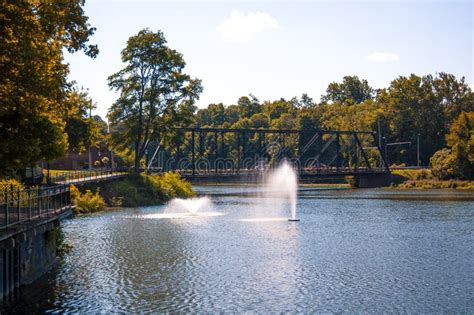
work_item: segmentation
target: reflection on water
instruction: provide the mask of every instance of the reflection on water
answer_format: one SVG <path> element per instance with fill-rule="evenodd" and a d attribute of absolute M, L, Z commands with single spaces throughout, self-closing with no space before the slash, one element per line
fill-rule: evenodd
<path fill-rule="evenodd" d="M 207 217 L 220 216 L 224 214 L 220 212 L 201 212 L 197 213 L 191 212 L 187 212 L 179 213 L 181 212 L 173 213 L 175 212 L 171 213 L 160 213 L 146 214 L 138 216 L 134 216 L 137 218 L 152 219 L 184 219 L 186 218 L 191 219 L 195 219 Z"/>
<path fill-rule="evenodd" d="M 20 311 L 143 312 L 151 311 L 166 312 L 317 312 L 427 312 L 470 313 L 474 308 L 472 296 L 474 288 L 473 244 L 474 236 L 474 200 L 472 192 L 365 190 L 326 190 L 303 188 L 299 191 L 298 212 L 299 222 L 287 222 L 287 216 L 273 215 L 281 219 L 257 222 L 259 211 L 254 206 L 260 196 L 254 187 L 199 187 L 198 192 L 211 196 L 215 212 L 226 215 L 197 218 L 162 218 L 164 207 L 128 209 L 68 220 L 64 223 L 65 240 L 75 248 L 55 270 L 29 288 L 22 291 L 22 299 L 7 311 Z"/>
<path fill-rule="evenodd" d="M 238 221 L 247 222 L 253 222 L 257 223 L 262 222 L 269 222 L 284 221 L 288 221 L 288 218 L 251 218 L 249 219 L 241 219 Z"/>

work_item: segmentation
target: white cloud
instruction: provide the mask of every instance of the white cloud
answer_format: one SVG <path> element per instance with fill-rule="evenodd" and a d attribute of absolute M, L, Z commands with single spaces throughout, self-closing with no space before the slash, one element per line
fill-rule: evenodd
<path fill-rule="evenodd" d="M 380 52 L 374 52 L 366 57 L 370 61 L 378 63 L 384 63 L 397 61 L 399 60 L 399 56 L 398 55 L 394 53 Z"/>
<path fill-rule="evenodd" d="M 225 41 L 239 43 L 245 43 L 254 40 L 257 34 L 268 30 L 277 29 L 279 26 L 277 20 L 269 14 L 265 12 L 250 12 L 246 14 L 239 11 L 232 11 L 228 18 L 216 27 L 216 29 L 222 36 Z"/>

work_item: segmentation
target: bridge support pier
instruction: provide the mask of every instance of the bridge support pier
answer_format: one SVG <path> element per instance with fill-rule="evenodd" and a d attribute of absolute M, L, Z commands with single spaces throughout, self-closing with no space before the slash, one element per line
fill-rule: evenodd
<path fill-rule="evenodd" d="M 382 173 L 378 174 L 362 174 L 354 176 L 355 182 L 355 187 L 360 188 L 366 188 L 385 187 L 390 185 L 391 181 L 391 174 L 389 173 Z"/>

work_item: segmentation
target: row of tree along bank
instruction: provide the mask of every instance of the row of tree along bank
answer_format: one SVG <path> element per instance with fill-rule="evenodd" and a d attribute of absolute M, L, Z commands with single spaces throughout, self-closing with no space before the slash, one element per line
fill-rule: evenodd
<path fill-rule="evenodd" d="M 32 1 L 19 1 L 1 4 L 0 27 L 0 93 L 2 100 L 0 111 L 0 177 L 17 176 L 24 174 L 27 167 L 32 167 L 41 160 L 48 161 L 62 156 L 68 151 L 84 152 L 87 148 L 100 142 L 117 153 L 117 165 L 132 166 L 136 174 L 140 173 L 149 144 L 164 127 L 203 127 L 295 129 L 372 130 L 378 132 L 378 139 L 389 164 L 432 165 L 434 176 L 445 179 L 472 179 L 474 175 L 474 94 L 464 79 L 447 73 L 419 76 L 414 74 L 395 78 L 386 88 L 373 89 L 367 81 L 356 76 L 346 76 L 339 82 L 331 82 L 318 102 L 306 94 L 294 98 L 261 101 L 252 95 L 240 97 L 235 104 L 211 104 L 206 108 L 198 110 L 195 103 L 203 89 L 202 82 L 186 73 L 183 55 L 169 47 L 163 32 L 144 29 L 130 37 L 121 53 L 123 68 L 108 78 L 109 87 L 119 92 L 119 96 L 109 109 L 110 134 L 105 125 L 96 122 L 91 116 L 94 103 L 85 91 L 67 79 L 69 70 L 62 53 L 82 51 L 93 59 L 98 53 L 97 46 L 89 44 L 89 39 L 95 32 L 83 10 L 84 0 L 38 2 Z M 182 143 L 182 134 L 177 132 L 166 135 L 168 143 Z"/>
<path fill-rule="evenodd" d="M 465 81 L 447 73 L 421 76 L 413 75 L 396 77 L 388 87 L 375 90 L 367 81 L 354 76 L 345 76 L 341 83 L 334 82 L 329 84 L 319 103 L 306 94 L 296 98 L 262 102 L 252 95 L 240 97 L 236 104 L 210 104 L 207 108 L 198 109 L 194 104 L 202 89 L 201 82 L 182 72 L 185 64 L 181 55 L 167 46 L 163 33 L 145 29 L 130 38 L 122 54 L 122 60 L 125 64 L 124 68 L 109 78 L 110 87 L 120 92 L 120 96 L 110 109 L 108 116 L 111 123 L 111 142 L 124 163 L 133 164 L 136 170 L 140 169 L 147 151 L 147 145 L 160 133 L 160 140 L 177 147 L 184 142 L 185 133 L 179 131 L 159 133 L 168 126 L 273 129 L 377 130 L 379 143 L 389 164 L 432 165 L 436 170 L 433 175 L 440 178 L 472 179 L 474 166 L 474 93 Z"/>

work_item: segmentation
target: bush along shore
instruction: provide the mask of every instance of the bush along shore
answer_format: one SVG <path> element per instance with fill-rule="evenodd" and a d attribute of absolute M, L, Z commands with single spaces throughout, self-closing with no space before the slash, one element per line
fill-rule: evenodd
<path fill-rule="evenodd" d="M 393 170 L 392 172 L 393 188 L 406 189 L 474 189 L 474 181 L 469 180 L 465 180 L 451 179 L 443 180 L 439 179 L 433 175 L 431 170 L 427 169 L 408 169 L 404 170 Z"/>
<path fill-rule="evenodd" d="M 71 195 L 75 208 L 75 214 L 91 213 L 105 210 L 108 207 L 133 207 L 155 205 L 163 204 L 173 198 L 189 198 L 195 195 L 190 183 L 183 179 L 178 173 L 170 172 L 161 175 L 148 175 L 144 174 L 138 175 L 131 175 L 119 180 L 108 182 L 102 182 L 89 187 L 79 189 L 71 184 Z"/>

